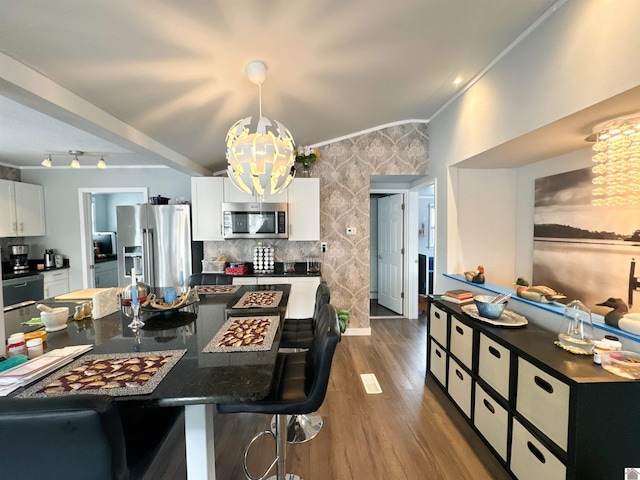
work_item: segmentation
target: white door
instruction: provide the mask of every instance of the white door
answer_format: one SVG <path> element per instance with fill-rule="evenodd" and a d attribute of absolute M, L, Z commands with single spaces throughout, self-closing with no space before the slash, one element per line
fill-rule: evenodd
<path fill-rule="evenodd" d="M 402 308 L 403 274 L 402 268 L 403 258 L 403 194 L 396 194 L 385 197 L 381 197 L 378 201 L 378 304 L 401 315 L 403 314 Z"/>

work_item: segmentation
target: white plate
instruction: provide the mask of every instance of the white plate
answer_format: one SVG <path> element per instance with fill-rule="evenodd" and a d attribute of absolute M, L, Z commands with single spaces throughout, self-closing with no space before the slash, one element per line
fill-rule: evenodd
<path fill-rule="evenodd" d="M 479 315 L 476 305 L 465 305 L 461 307 L 464 313 L 476 319 L 494 326 L 509 327 L 522 327 L 528 325 L 528 320 L 523 316 L 509 310 L 505 310 L 501 316 L 497 319 L 486 318 Z"/>

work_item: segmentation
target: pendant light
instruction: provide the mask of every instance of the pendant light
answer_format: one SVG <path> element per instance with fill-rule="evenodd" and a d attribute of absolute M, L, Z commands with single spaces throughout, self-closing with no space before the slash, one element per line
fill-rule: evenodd
<path fill-rule="evenodd" d="M 250 194 L 256 193 L 261 196 L 266 192 L 274 194 L 284 190 L 289 184 L 295 174 L 294 163 L 294 140 L 288 129 L 276 120 L 272 121 L 262 115 L 262 106 L 261 87 L 266 75 L 266 68 L 264 63 L 256 61 L 247 65 L 246 70 L 249 80 L 253 83 L 258 85 L 259 93 L 259 118 L 255 122 L 252 117 L 244 118 L 236 122 L 230 129 L 226 137 L 228 170 L 229 180 L 239 189 Z"/>

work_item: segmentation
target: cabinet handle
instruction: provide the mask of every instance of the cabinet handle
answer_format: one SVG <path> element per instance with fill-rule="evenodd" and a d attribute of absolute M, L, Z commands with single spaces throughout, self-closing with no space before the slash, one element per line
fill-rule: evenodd
<path fill-rule="evenodd" d="M 552 394 L 554 390 L 552 385 L 550 383 L 543 379 L 538 376 L 534 376 L 534 380 L 537 385 L 544 390 L 550 394 Z"/>
<path fill-rule="evenodd" d="M 439 319 L 440 319 L 440 314 L 436 311 L 434 311 L 434 316 Z"/>
<path fill-rule="evenodd" d="M 455 328 L 457 332 L 461 335 L 465 334 L 464 333 L 463 329 L 459 326 L 456 326 Z"/>
<path fill-rule="evenodd" d="M 495 348 L 491 346 L 489 346 L 488 349 L 489 353 L 490 353 L 497 358 L 501 358 L 501 355 L 499 351 Z"/>
<path fill-rule="evenodd" d="M 456 375 L 460 380 L 464 380 L 464 378 L 461 372 L 457 369 L 455 371 Z"/>
<path fill-rule="evenodd" d="M 529 441 L 527 441 L 527 446 L 528 448 L 535 457 L 542 463 L 546 463 L 545 457 L 544 456 L 542 452 Z"/>
<path fill-rule="evenodd" d="M 439 350 L 435 350 L 436 357 L 437 355 L 440 358 L 442 358 L 442 355 L 440 351 Z"/>
<path fill-rule="evenodd" d="M 489 402 L 485 399 L 483 399 L 483 402 L 486 408 L 493 414 L 495 414 L 495 409 L 490 402 Z"/>

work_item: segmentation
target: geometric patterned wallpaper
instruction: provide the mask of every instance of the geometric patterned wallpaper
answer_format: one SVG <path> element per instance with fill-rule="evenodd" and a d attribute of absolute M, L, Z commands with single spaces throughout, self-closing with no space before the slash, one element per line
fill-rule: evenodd
<path fill-rule="evenodd" d="M 269 241 L 274 247 L 276 261 L 301 261 L 312 254 L 322 262 L 322 277 L 331 291 L 331 303 L 339 309 L 352 310 L 351 327 L 369 328 L 370 257 L 369 196 L 370 175 L 428 175 L 428 128 L 423 122 L 390 127 L 333 143 L 319 148 L 321 157 L 312 167 L 311 177 L 320 177 L 321 240 L 328 243 L 328 253 L 320 254 L 319 242 L 290 242 L 286 240 Z M 226 241 L 222 242 L 204 242 L 205 258 L 215 258 L 224 252 L 233 260 L 249 261 L 253 258 L 251 250 L 256 242 L 249 240 Z M 346 226 L 357 228 L 357 236 L 346 236 Z"/>

